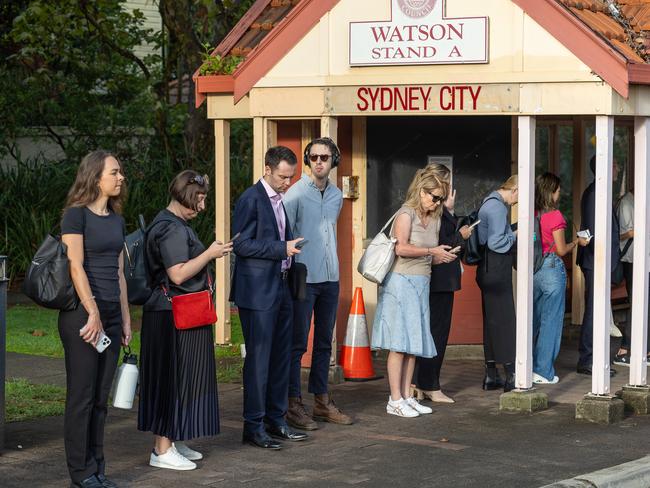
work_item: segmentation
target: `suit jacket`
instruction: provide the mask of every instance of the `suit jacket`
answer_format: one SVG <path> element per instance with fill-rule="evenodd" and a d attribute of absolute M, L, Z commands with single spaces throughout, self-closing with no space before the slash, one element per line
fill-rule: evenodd
<path fill-rule="evenodd" d="M 240 237 L 234 241 L 235 264 L 232 277 L 230 299 L 239 307 L 260 311 L 269 310 L 275 301 L 281 286 L 280 274 L 282 261 L 287 258 L 286 241 L 293 239 L 288 219 L 285 212 L 286 223 L 284 236 L 280 236 L 271 202 L 264 187 L 260 181 L 242 193 L 235 205 L 232 230 L 233 234 L 241 233 Z"/>
<path fill-rule="evenodd" d="M 459 258 L 450 263 L 444 263 L 432 266 L 430 289 L 431 292 L 451 292 L 459 290 L 461 286 L 461 274 L 460 259 L 461 251 Z M 464 249 L 464 240 L 457 230 L 458 218 L 443 207 L 443 213 L 441 219 L 441 224 L 439 234 L 439 245 L 450 245 L 452 248 L 461 245 Z"/>
<path fill-rule="evenodd" d="M 589 229 L 593 236 L 595 233 L 595 181 L 584 190 L 581 200 L 581 223 L 580 230 L 584 230 Z M 580 246 L 578 249 L 576 262 L 582 269 L 594 270 L 594 256 L 595 242 L 593 238 L 587 247 Z M 612 213 L 611 257 L 612 269 L 615 267 L 619 259 L 620 252 L 619 245 L 619 226 L 617 218 L 614 211 Z"/>

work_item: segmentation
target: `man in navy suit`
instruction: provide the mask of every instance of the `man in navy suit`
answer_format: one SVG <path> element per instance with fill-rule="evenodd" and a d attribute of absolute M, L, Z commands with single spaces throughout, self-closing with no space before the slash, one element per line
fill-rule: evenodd
<path fill-rule="evenodd" d="M 308 435 L 290 429 L 285 420 L 288 404 L 289 367 L 291 354 L 293 305 L 287 280 L 293 256 L 301 252 L 295 245 L 303 238 L 293 239 L 282 199 L 295 173 L 297 162 L 295 154 L 286 147 L 276 146 L 266 152 L 264 177 L 243 193 L 236 203 L 233 218 L 233 233 L 241 233 L 234 243 L 236 258 L 231 287 L 231 298 L 238 306 L 246 348 L 243 376 L 244 386 L 244 421 L 243 442 L 262 448 L 280 449 L 283 445 L 270 436 L 289 441 L 304 441 Z"/>

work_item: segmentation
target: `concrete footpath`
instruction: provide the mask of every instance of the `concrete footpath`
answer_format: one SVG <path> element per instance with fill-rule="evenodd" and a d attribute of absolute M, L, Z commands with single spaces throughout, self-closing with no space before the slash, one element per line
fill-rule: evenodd
<path fill-rule="evenodd" d="M 575 355 L 570 350 L 560 357 L 558 371 L 562 382 L 542 389 L 549 394 L 549 409 L 532 415 L 503 414 L 498 412 L 499 392 L 481 391 L 482 362 L 474 360 L 454 360 L 446 362 L 443 372 L 443 388 L 458 401 L 452 405 L 434 404 L 434 414 L 412 419 L 397 418 L 384 413 L 389 390 L 385 379 L 364 383 L 347 383 L 333 387 L 335 399 L 344 411 L 355 416 L 356 424 L 352 426 L 323 425 L 307 442 L 291 444 L 280 452 L 268 452 L 241 444 L 242 385 L 228 384 L 219 386 L 221 434 L 213 438 L 199 439 L 189 444 L 206 456 L 196 471 L 176 472 L 148 467 L 148 458 L 152 443 L 152 436 L 136 430 L 136 412 L 110 408 L 105 441 L 108 476 L 124 487 L 169 487 L 232 486 L 270 487 L 293 486 L 323 487 L 361 485 L 380 487 L 403 486 L 536 488 L 576 477 L 586 480 L 582 475 L 639 459 L 650 453 L 650 418 L 628 416 L 623 422 L 607 426 L 581 423 L 574 420 L 575 401 L 590 389 L 590 377 L 577 375 L 573 370 Z M 68 487 L 62 435 L 63 421 L 61 417 L 7 424 L 5 452 L 0 456 L 0 487 Z M 65 382 L 62 360 L 8 354 L 8 377 L 25 377 L 35 382 L 61 384 Z M 611 384 L 614 391 L 626 382 L 627 368 L 618 368 L 620 373 Z M 641 473 L 628 484 L 611 484 L 607 486 L 647 487 Z M 593 484 L 579 484 L 566 481 L 553 486 L 606 486 Z M 644 474 L 647 461 L 643 460 L 633 468 Z M 309 394 L 305 403 L 312 404 Z"/>

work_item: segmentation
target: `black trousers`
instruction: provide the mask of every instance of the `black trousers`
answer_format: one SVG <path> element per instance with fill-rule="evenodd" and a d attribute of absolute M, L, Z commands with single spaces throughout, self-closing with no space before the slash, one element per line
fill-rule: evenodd
<path fill-rule="evenodd" d="M 627 294 L 628 296 L 627 300 L 630 306 L 627 312 L 625 327 L 622 328 L 622 338 L 620 347 L 629 351 L 631 346 L 632 316 L 632 304 L 633 282 L 633 263 L 622 262 L 623 266 Z M 647 341 L 648 352 L 650 350 L 650 334 L 648 334 Z M 648 307 L 649 322 L 650 324 L 650 307 Z"/>
<path fill-rule="evenodd" d="M 106 334 L 112 341 L 109 347 L 100 354 L 93 346 L 85 342 L 79 335 L 79 330 L 87 323 L 88 315 L 81 304 L 75 311 L 60 311 L 58 323 L 59 334 L 64 347 L 67 389 L 64 422 L 64 439 L 67 464 L 72 481 L 77 483 L 94 474 L 104 474 L 105 464 L 103 448 L 105 422 L 107 414 L 107 403 L 119 355 L 122 326 L 122 315 L 120 303 L 97 301 L 103 327 Z"/>
<path fill-rule="evenodd" d="M 416 357 L 416 384 L 418 388 L 425 390 L 431 390 L 435 391 L 440 390 L 440 373 L 448 341 L 450 331 L 454 297 L 454 292 L 430 292 L 429 296 L 430 310 L 430 329 L 437 352 L 437 356 L 430 358 Z"/>
<path fill-rule="evenodd" d="M 512 283 L 512 272 L 513 256 L 509 254 L 502 254 L 487 250 L 486 259 L 478 265 L 476 280 L 481 290 L 483 318 L 483 337 L 485 361 L 494 361 L 498 363 L 514 363 L 516 351 L 516 319 Z"/>
<path fill-rule="evenodd" d="M 594 299 L 593 295 L 594 279 L 594 270 L 581 268 L 585 281 L 585 295 L 584 293 L 585 306 L 580 333 L 579 352 L 579 357 L 578 364 L 582 366 L 591 366 L 593 357 L 593 309 Z"/>

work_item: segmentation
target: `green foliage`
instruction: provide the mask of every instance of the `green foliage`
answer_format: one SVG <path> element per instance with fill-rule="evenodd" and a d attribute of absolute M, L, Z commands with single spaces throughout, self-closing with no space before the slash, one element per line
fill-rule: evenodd
<path fill-rule="evenodd" d="M 203 63 L 199 69 L 199 75 L 225 75 L 232 74 L 240 63 L 245 59 L 241 56 L 227 55 L 223 57 L 217 54 L 213 56 L 211 54 L 212 50 L 209 46 L 209 44 L 204 44 L 204 51 L 202 54 Z"/>
<path fill-rule="evenodd" d="M 65 389 L 61 387 L 52 385 L 39 385 L 30 383 L 24 379 L 19 378 L 10 380 L 5 382 L 6 394 L 6 422 L 13 422 L 24 421 L 42 417 L 63 415 L 65 407 Z"/>

